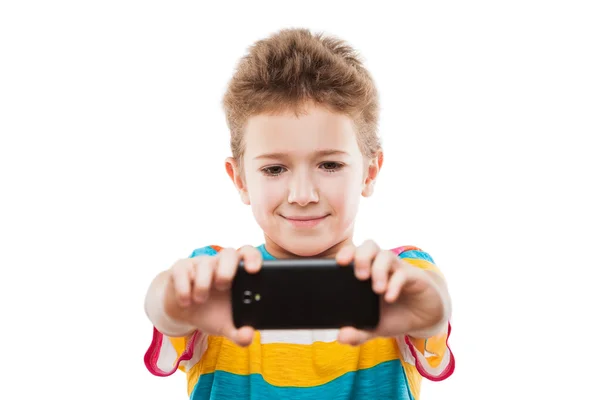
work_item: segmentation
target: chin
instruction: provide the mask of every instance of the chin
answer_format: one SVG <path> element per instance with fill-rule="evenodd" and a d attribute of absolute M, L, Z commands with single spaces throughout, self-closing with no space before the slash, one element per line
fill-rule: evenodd
<path fill-rule="evenodd" d="M 280 241 L 280 247 L 293 254 L 300 257 L 315 257 L 331 248 L 335 244 L 330 244 L 329 240 L 313 238 L 300 238 L 296 237 L 294 238 Z"/>

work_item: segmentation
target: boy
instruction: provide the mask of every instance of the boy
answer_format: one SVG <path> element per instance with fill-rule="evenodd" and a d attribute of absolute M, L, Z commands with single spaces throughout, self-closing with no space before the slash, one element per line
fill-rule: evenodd
<path fill-rule="evenodd" d="M 442 381 L 454 372 L 454 359 L 446 343 L 449 334 L 450 298 L 443 277 L 428 254 L 415 247 L 400 247 L 390 251 L 381 249 L 371 240 L 355 248 L 352 237 L 360 196 L 371 196 L 384 157 L 377 134 L 378 100 L 373 81 L 350 46 L 341 41 L 299 29 L 284 30 L 255 44 L 241 61 L 223 100 L 231 136 L 232 157 L 226 159 L 226 169 L 244 204 L 251 206 L 255 219 L 264 232 L 265 243 L 259 247 L 245 246 L 237 250 L 212 246 L 201 247 L 156 277 L 147 292 L 145 310 L 154 326 L 154 338 L 144 360 L 149 370 L 160 377 L 172 374 L 178 367 L 187 373 L 189 397 L 193 399 L 360 399 L 418 399 L 421 377 Z M 372 278 L 373 290 L 382 296 L 381 322 L 373 332 L 346 327 L 339 330 L 255 332 L 251 327 L 233 327 L 229 290 L 238 262 L 244 259 L 247 271 L 257 273 L 263 259 L 294 257 L 334 258 L 343 266 L 354 260 L 357 280 Z"/>

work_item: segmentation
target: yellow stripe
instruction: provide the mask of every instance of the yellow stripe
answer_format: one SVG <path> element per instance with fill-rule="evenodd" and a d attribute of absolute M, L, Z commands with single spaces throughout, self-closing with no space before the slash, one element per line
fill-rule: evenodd
<path fill-rule="evenodd" d="M 177 358 L 179 358 L 185 350 L 187 346 L 187 342 L 188 338 L 184 337 L 168 337 L 168 339 L 174 347 L 177 354 Z M 178 369 L 184 372 L 185 372 L 185 368 L 182 364 L 178 368 Z M 166 335 L 165 338 L 167 338 Z"/>
<path fill-rule="evenodd" d="M 276 386 L 311 387 L 324 384 L 349 372 L 353 372 L 359 369 L 367 369 L 383 362 L 399 358 L 399 353 L 395 339 L 387 338 L 380 338 L 374 339 L 358 347 L 343 345 L 336 342 L 328 343 L 318 342 L 308 345 L 274 343 L 260 344 L 260 336 L 257 332 L 253 342 L 248 348 L 242 348 L 222 337 L 209 336 L 207 349 L 200 362 L 189 371 L 188 378 L 195 383 L 199 376 L 219 370 L 241 375 L 260 374 L 269 383 Z"/>
<path fill-rule="evenodd" d="M 419 338 L 409 338 L 415 347 L 421 354 L 425 354 L 425 349 L 434 355 L 427 356 L 426 359 L 429 365 L 434 368 L 438 367 L 443 359 L 444 354 L 447 349 L 446 342 L 447 335 L 446 334 L 428 338 L 426 342 L 425 339 Z"/>
<path fill-rule="evenodd" d="M 403 258 L 402 260 L 407 262 L 416 267 L 426 270 L 434 271 L 441 274 L 441 272 L 438 267 L 434 264 L 428 261 L 423 259 L 407 258 Z"/>
<path fill-rule="evenodd" d="M 410 364 L 406 362 L 401 359 L 401 362 L 405 372 L 408 382 L 410 391 L 413 396 L 414 400 L 420 400 L 420 392 L 422 377 L 414 365 Z"/>
<path fill-rule="evenodd" d="M 168 338 L 175 349 L 178 357 L 182 354 L 186 347 L 187 343 L 187 338 L 183 337 L 166 337 L 164 338 Z"/>

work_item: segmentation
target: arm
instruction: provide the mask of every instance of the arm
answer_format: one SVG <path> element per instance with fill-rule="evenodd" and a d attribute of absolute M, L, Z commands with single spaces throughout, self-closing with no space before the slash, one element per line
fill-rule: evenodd
<path fill-rule="evenodd" d="M 189 335 L 195 331 L 194 326 L 189 322 L 183 322 L 186 320 L 185 309 L 179 306 L 175 300 L 174 289 L 168 287 L 171 282 L 171 270 L 160 272 L 152 282 L 147 292 L 144 305 L 146 314 L 151 322 L 158 331 L 170 337 L 184 337 Z"/>
<path fill-rule="evenodd" d="M 452 310 L 451 298 L 448 289 L 445 279 L 438 271 L 426 270 L 425 272 L 435 290 L 432 294 L 433 298 L 428 300 L 434 304 L 431 313 L 431 323 L 424 323 L 422 328 L 416 329 L 407 333 L 407 335 L 416 338 L 428 338 L 436 335 L 442 332 L 446 329 L 451 316 Z M 418 267 L 408 266 L 411 268 L 416 268 Z"/>
<path fill-rule="evenodd" d="M 455 367 L 455 359 L 448 342 L 451 330 L 450 321 L 452 310 L 451 300 L 445 279 L 429 255 L 417 248 L 413 247 L 409 249 L 393 249 L 408 270 L 413 272 L 417 281 L 423 280 L 427 284 L 423 285 L 426 292 L 431 293 L 430 299 L 424 298 L 419 301 L 423 304 L 433 304 L 429 313 L 432 318 L 429 323 L 421 321 L 422 326 L 416 326 L 405 334 L 396 336 L 401 358 L 409 370 L 413 367 L 420 376 L 432 381 L 442 381 L 452 375 Z M 441 315 L 436 325 L 434 316 Z M 426 288 L 435 288 L 430 292 Z M 424 276 L 420 277 L 422 271 Z M 412 275 L 409 271 L 408 275 Z"/>
<path fill-rule="evenodd" d="M 169 270 L 161 272 L 154 278 L 147 291 L 144 304 L 145 312 L 153 326 L 153 334 L 152 341 L 144 357 L 144 361 L 149 371 L 156 376 L 169 376 L 179 368 L 186 372 L 200 360 L 207 347 L 207 335 L 225 336 L 240 345 L 248 345 L 253 337 L 253 329 L 246 327 L 237 330 L 232 324 L 229 286 L 237 267 L 240 258 L 244 258 L 248 269 L 258 270 L 260 266 L 260 252 L 248 246 L 236 252 L 232 249 L 225 249 L 217 256 L 216 251 L 209 246 L 195 251 L 191 257 L 177 261 Z M 197 255 L 201 250 L 203 255 Z"/>
<path fill-rule="evenodd" d="M 440 273 L 432 270 L 425 270 L 415 266 L 409 262 L 395 257 L 391 259 L 392 271 L 387 286 L 380 290 L 382 297 L 382 302 L 380 322 L 374 333 L 375 336 L 397 337 L 406 335 L 415 338 L 429 338 L 442 332 L 447 327 L 451 311 L 451 302 L 446 283 Z"/>
<path fill-rule="evenodd" d="M 336 258 L 343 265 L 355 259 L 355 272 L 358 279 L 372 278 L 373 290 L 382 296 L 380 323 L 374 331 L 366 331 L 348 327 L 341 329 L 338 338 L 339 342 L 354 345 L 359 345 L 377 336 L 395 337 L 398 344 L 401 359 L 415 368 L 421 376 L 433 381 L 441 381 L 452 375 L 455 367 L 454 357 L 448 345 L 448 340 L 451 329 L 449 321 L 452 307 L 449 293 L 445 280 L 429 255 L 414 247 L 402 247 L 389 251 L 381 250 L 373 241 L 368 241 L 356 249 L 351 246 L 341 249 Z"/>
<path fill-rule="evenodd" d="M 245 246 L 238 251 L 231 249 L 224 249 L 214 256 L 199 256 L 179 260 L 169 270 L 161 272 L 152 282 L 147 292 L 145 300 L 145 312 L 157 331 L 169 337 L 185 337 L 198 330 L 204 334 L 224 336 L 242 346 L 249 345 L 253 338 L 253 330 L 247 326 L 237 329 L 233 326 L 231 311 L 230 287 L 240 260 L 244 260 L 246 269 L 250 274 L 260 270 L 262 258 L 260 252 L 252 246 Z"/>
<path fill-rule="evenodd" d="M 344 265 L 354 260 L 355 272 L 358 279 L 372 279 L 373 290 L 382 296 L 382 302 L 380 322 L 376 330 L 372 332 L 358 331 L 352 328 L 344 328 L 339 337 L 340 342 L 351 344 L 359 344 L 376 336 L 397 337 L 406 335 L 418 338 L 426 338 L 441 332 L 447 326 L 451 312 L 451 302 L 445 280 L 429 256 L 419 250 L 411 247 L 405 254 L 401 248 L 399 254 L 392 251 L 382 250 L 371 240 L 356 248 L 348 246 L 340 250 L 336 257 L 340 264 Z"/>

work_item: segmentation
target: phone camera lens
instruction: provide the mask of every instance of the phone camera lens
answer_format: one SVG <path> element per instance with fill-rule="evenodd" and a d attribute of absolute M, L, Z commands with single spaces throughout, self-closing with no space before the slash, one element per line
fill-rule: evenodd
<path fill-rule="evenodd" d="M 250 304 L 252 301 L 252 292 L 250 291 L 244 291 L 243 296 L 243 303 L 246 304 Z"/>

